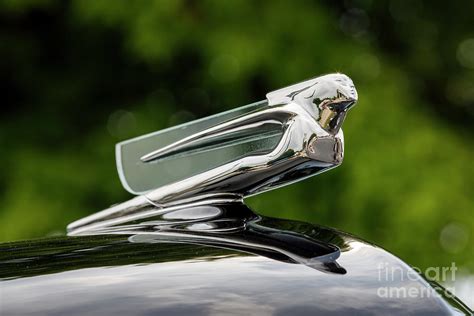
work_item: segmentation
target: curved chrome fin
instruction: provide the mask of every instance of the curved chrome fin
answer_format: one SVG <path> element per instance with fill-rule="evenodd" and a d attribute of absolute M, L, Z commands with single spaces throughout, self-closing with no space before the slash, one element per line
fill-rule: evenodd
<path fill-rule="evenodd" d="M 281 136 L 281 127 L 270 121 L 223 128 L 220 133 L 206 134 L 214 127 L 243 115 L 257 111 L 268 106 L 266 101 L 262 101 L 218 114 L 118 143 L 116 147 L 116 158 L 118 171 L 122 184 L 126 190 L 134 194 L 143 194 L 159 187 L 184 179 L 226 163 L 245 155 L 259 153 L 271 150 L 276 144 Z"/>

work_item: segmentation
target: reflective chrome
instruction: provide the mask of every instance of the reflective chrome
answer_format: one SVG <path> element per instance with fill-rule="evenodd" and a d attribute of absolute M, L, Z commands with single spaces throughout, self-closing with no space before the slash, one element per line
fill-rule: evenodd
<path fill-rule="evenodd" d="M 266 226 L 264 218 L 254 213 L 242 203 L 225 201 L 220 203 L 196 205 L 177 208 L 166 208 L 150 216 L 150 209 L 135 212 L 139 214 L 148 213 L 146 219 L 138 220 L 134 218 L 125 223 L 122 216 L 120 224 L 99 225 L 85 230 L 77 229 L 72 235 L 128 235 L 131 243 L 151 243 L 178 242 L 212 246 L 228 249 L 234 249 L 268 257 L 273 259 L 302 264 L 323 272 L 342 274 L 347 272 L 335 261 L 340 255 L 340 249 L 335 245 L 315 240 L 297 232 L 279 229 L 279 230 Z"/>
<path fill-rule="evenodd" d="M 207 119 L 215 124 L 210 127 L 206 119 L 193 122 L 179 128 L 151 134 L 118 144 L 117 149 L 117 158 L 119 173 L 123 184 L 129 191 L 144 194 L 136 198 L 71 224 L 67 229 L 71 232 L 79 228 L 82 230 L 116 223 L 126 217 L 144 217 L 136 211 L 149 204 L 162 208 L 167 208 L 200 201 L 219 200 L 237 200 L 294 182 L 330 169 L 342 164 L 344 142 L 341 127 L 348 110 L 357 102 L 357 93 L 351 79 L 342 74 L 330 74 L 299 83 L 267 94 L 267 102 L 261 102 Z M 169 168 L 163 168 L 163 161 L 177 160 L 184 156 L 189 157 L 188 164 L 202 164 L 198 172 L 192 168 L 178 180 L 160 186 L 159 173 L 170 172 Z M 241 145 L 246 144 L 221 162 L 216 164 L 205 162 L 213 160 L 219 153 L 211 150 L 218 150 L 224 147 Z M 191 132 L 184 132 L 186 136 L 170 142 L 159 139 L 174 132 L 171 138 L 176 138 L 180 131 L 189 127 Z M 211 151 L 204 159 L 193 159 L 193 155 Z M 184 166 L 177 165 L 171 171 L 179 173 Z M 151 179 L 147 174 L 157 175 Z"/>

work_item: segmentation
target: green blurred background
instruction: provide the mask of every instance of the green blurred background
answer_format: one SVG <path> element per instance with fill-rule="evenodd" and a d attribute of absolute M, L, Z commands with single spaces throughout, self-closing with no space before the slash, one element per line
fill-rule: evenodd
<path fill-rule="evenodd" d="M 353 79 L 359 92 L 359 104 L 350 113 L 344 127 L 346 142 L 345 163 L 337 169 L 294 185 L 249 199 L 249 205 L 262 214 L 323 224 L 356 234 L 389 250 L 411 264 L 423 269 L 429 266 L 449 266 L 453 260 L 467 275 L 474 273 L 474 167 L 473 163 L 474 73 L 474 30 L 472 20 L 474 2 L 470 1 L 167 1 L 21 1 L 5 0 L 0 3 L 0 75 L 3 88 L 0 133 L 0 240 L 9 241 L 63 233 L 67 223 L 131 197 L 121 186 L 115 169 L 114 144 L 129 138 L 262 99 L 266 92 L 316 75 L 338 71 L 345 73 Z"/>

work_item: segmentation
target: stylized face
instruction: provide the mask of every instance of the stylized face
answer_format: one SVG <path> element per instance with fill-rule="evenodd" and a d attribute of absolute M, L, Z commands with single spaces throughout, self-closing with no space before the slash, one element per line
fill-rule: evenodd
<path fill-rule="evenodd" d="M 345 75 L 337 73 L 322 76 L 299 83 L 267 94 L 267 98 L 270 104 L 285 104 L 290 102 L 294 102 L 303 107 L 318 123 L 327 132 L 334 135 L 339 131 L 347 112 L 356 102 L 358 97 L 357 92 L 351 79 Z"/>
<path fill-rule="evenodd" d="M 341 74 L 332 74 L 318 78 L 318 81 L 315 85 L 313 91 L 310 91 L 312 95 L 311 99 L 317 115 L 316 119 L 322 128 L 332 134 L 336 134 L 341 127 L 348 110 L 356 103 L 358 96 L 354 85 L 351 79 L 345 75 Z"/>

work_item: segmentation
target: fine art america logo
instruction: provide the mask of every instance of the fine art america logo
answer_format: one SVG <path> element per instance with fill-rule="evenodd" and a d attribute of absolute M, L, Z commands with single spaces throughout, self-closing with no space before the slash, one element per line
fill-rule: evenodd
<path fill-rule="evenodd" d="M 450 298 L 455 297 L 454 288 L 448 290 L 436 284 L 437 282 L 442 283 L 455 283 L 457 267 L 453 261 L 449 267 L 429 267 L 425 270 L 415 267 L 411 269 L 406 269 L 405 267 L 392 265 L 387 262 L 378 264 L 378 281 L 385 284 L 377 289 L 377 296 L 385 298 L 417 298 L 443 296 Z M 436 282 L 432 287 L 424 286 L 420 283 L 419 276 L 423 274 L 427 280 Z"/>

